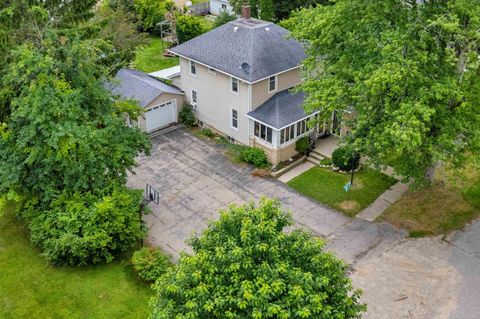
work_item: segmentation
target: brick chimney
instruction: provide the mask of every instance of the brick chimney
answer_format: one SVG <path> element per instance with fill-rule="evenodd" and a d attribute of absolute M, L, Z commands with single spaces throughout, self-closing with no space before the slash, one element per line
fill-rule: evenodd
<path fill-rule="evenodd" d="M 249 5 L 242 5 L 242 15 L 241 13 L 242 18 L 246 19 L 250 19 L 251 17 L 251 6 Z"/>

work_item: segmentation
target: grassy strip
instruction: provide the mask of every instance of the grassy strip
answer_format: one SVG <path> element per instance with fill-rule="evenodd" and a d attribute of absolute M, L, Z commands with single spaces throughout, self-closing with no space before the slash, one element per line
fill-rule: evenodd
<path fill-rule="evenodd" d="M 28 230 L 22 221 L 16 218 L 10 206 L 0 218 L 0 318 L 33 318 L 70 318 L 146 318 L 149 314 L 148 302 L 153 293 L 149 286 L 141 281 L 134 272 L 126 260 L 117 261 L 111 264 L 85 268 L 51 267 L 44 258 L 40 256 L 40 252 L 32 247 L 29 241 Z"/>
<path fill-rule="evenodd" d="M 396 180 L 384 174 L 369 168 L 365 168 L 354 175 L 354 186 L 350 192 L 346 192 L 343 188 L 350 180 L 350 175 L 334 172 L 329 169 L 317 167 L 313 168 L 288 182 L 288 185 L 303 194 L 340 211 L 349 216 L 353 216 L 371 204 L 374 200 L 395 183 Z"/>

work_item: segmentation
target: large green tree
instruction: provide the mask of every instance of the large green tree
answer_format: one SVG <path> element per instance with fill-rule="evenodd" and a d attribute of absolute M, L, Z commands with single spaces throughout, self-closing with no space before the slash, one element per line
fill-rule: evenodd
<path fill-rule="evenodd" d="M 252 203 L 241 207 L 232 207 L 227 211 L 221 212 L 219 221 L 213 222 L 201 236 L 190 241 L 195 255 L 183 255 L 177 267 L 168 271 L 154 286 L 159 296 L 155 302 L 154 319 L 179 318 L 296 318 L 337 319 L 356 318 L 365 310 L 365 306 L 359 303 L 360 292 L 352 289 L 351 283 L 346 273 L 348 268 L 332 254 L 324 251 L 324 243 L 301 230 L 295 230 L 288 233 L 284 231 L 285 227 L 292 226 L 293 222 L 290 215 L 282 211 L 278 202 L 264 199 L 257 205 Z"/>
<path fill-rule="evenodd" d="M 304 62 L 304 82 L 299 88 L 307 93 L 305 107 L 307 111 L 321 109 L 326 120 L 334 109 L 345 115 L 346 111 L 351 112 L 353 120 L 348 122 L 354 130 L 346 142 L 355 151 L 367 156 L 375 163 L 388 163 L 394 166 L 398 174 L 423 182 L 433 177 L 435 168 L 440 161 L 462 166 L 468 157 L 479 159 L 480 152 L 480 1 L 460 0 L 422 1 L 410 0 L 337 0 L 334 5 L 305 9 L 295 14 L 285 25 L 292 30 L 294 37 L 306 43 L 308 57 Z"/>

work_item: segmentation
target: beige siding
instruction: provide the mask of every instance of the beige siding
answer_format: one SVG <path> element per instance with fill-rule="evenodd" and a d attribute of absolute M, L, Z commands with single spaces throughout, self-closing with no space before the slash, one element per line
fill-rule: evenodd
<path fill-rule="evenodd" d="M 281 162 L 285 161 L 294 156 L 298 153 L 295 148 L 297 143 L 292 143 L 280 148 L 276 149 L 263 143 L 252 136 L 250 139 L 250 145 L 253 147 L 257 147 L 262 148 L 265 152 L 267 156 L 269 161 L 274 165 L 276 165 Z"/>
<path fill-rule="evenodd" d="M 270 93 L 268 91 L 269 79 L 263 80 L 259 82 L 253 84 L 252 91 L 252 111 L 270 98 L 275 94 L 282 91 L 293 87 L 301 82 L 300 71 L 300 67 L 281 74 L 277 75 L 277 90 Z"/>
<path fill-rule="evenodd" d="M 165 93 L 160 95 L 146 106 L 144 108 L 144 112 L 148 111 L 150 109 L 155 106 L 162 104 L 169 101 L 174 100 L 176 101 L 177 114 L 181 109 L 184 102 L 184 96 L 182 95 Z M 139 117 L 138 122 L 138 126 L 141 130 L 146 131 L 146 119 L 145 114 L 143 114 Z"/>
<path fill-rule="evenodd" d="M 231 137 L 243 144 L 249 145 L 249 121 L 245 116 L 249 111 L 249 85 L 239 80 L 239 94 L 231 93 L 230 82 L 230 77 L 217 71 L 215 74 L 210 73 L 206 67 L 197 63 L 196 66 L 197 72 L 196 76 L 190 74 L 189 60 L 180 57 L 181 75 L 181 88 L 185 92 L 186 100 L 191 103 L 191 89 L 197 90 L 197 109 L 195 113 L 196 118 L 209 126 L 216 128 L 221 133 Z M 237 110 L 238 114 L 238 130 L 231 127 L 231 116 L 232 108 Z"/>

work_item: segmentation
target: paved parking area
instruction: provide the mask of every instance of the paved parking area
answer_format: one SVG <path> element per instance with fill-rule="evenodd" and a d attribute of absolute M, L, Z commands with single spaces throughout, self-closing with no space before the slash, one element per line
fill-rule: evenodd
<path fill-rule="evenodd" d="M 406 239 L 404 233 L 393 228 L 387 224 L 380 224 L 358 219 L 352 219 L 301 195 L 279 181 L 252 177 L 250 167 L 233 164 L 223 154 L 225 148 L 199 139 L 181 129 L 153 138 L 151 156 L 141 156 L 138 160 L 139 166 L 129 178 L 130 186 L 143 189 L 147 181 L 160 191 L 161 200 L 158 206 L 150 206 L 153 212 L 145 218 L 149 228 L 148 242 L 160 247 L 176 258 L 183 251 L 190 251 L 184 241 L 207 227 L 208 222 L 217 218 L 219 209 L 225 209 L 231 204 L 239 204 L 265 196 L 279 199 L 284 207 L 292 212 L 293 217 L 298 225 L 327 240 L 327 248 L 333 251 L 351 266 L 351 276 L 356 287 L 364 290 L 364 300 L 370 305 L 366 318 L 477 318 L 480 311 L 480 255 L 480 226 L 451 235 L 449 242 L 438 238 L 418 240 Z"/>

